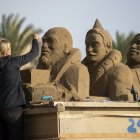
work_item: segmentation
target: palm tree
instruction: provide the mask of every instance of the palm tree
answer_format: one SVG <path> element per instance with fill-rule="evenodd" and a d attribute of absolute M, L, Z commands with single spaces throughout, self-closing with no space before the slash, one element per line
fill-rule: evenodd
<path fill-rule="evenodd" d="M 0 36 L 5 38 L 7 39 L 11 42 L 12 50 L 12 55 L 14 56 L 22 54 L 29 45 L 31 42 L 31 40 L 33 33 L 40 33 L 43 31 L 40 29 L 35 29 L 32 24 L 28 25 L 23 29 L 21 29 L 24 22 L 26 18 L 25 17 L 23 18 L 19 18 L 19 15 L 13 16 L 15 15 L 11 14 L 7 16 L 4 14 L 3 13 L 2 18 L 0 25 Z"/>
<path fill-rule="evenodd" d="M 121 34 L 118 32 L 116 32 L 116 41 L 113 41 L 113 48 L 119 50 L 122 54 L 122 62 L 125 63 L 126 63 L 127 59 L 127 53 L 130 46 L 131 41 L 135 34 L 133 33 L 135 32 L 131 32 L 127 35 L 129 36 L 125 36 L 125 34 Z"/>

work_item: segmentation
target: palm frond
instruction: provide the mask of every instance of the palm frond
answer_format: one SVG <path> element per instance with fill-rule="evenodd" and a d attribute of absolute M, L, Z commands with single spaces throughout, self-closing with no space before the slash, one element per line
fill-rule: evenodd
<path fill-rule="evenodd" d="M 129 33 L 127 37 L 124 33 L 122 33 L 120 34 L 117 30 L 116 35 L 116 41 L 113 40 L 113 48 L 119 50 L 121 52 L 122 56 L 122 62 L 125 63 L 126 63 L 128 48 L 129 50 L 130 43 L 133 37 L 134 37 L 134 33 L 132 32 Z"/>
<path fill-rule="evenodd" d="M 40 29 L 33 28 L 35 27 L 31 24 L 27 25 L 26 27 L 21 30 L 23 24 L 26 19 L 25 17 L 21 18 L 19 18 L 19 15 L 15 15 L 11 14 L 7 16 L 4 14 L 3 13 L 2 18 L 0 25 L 0 36 L 5 38 L 9 40 L 11 42 L 12 50 L 12 54 L 15 55 L 20 55 L 20 54 L 31 42 L 31 40 L 33 33 L 40 33 L 43 31 L 39 28 Z"/>

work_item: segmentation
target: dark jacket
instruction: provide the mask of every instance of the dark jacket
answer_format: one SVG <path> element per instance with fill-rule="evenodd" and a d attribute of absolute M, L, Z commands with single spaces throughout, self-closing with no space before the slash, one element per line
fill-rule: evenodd
<path fill-rule="evenodd" d="M 0 109 L 3 109 L 11 107 L 20 106 L 25 105 L 26 104 L 25 100 L 25 96 L 22 88 L 22 84 L 20 76 L 20 68 L 23 64 L 24 65 L 32 60 L 37 56 L 39 52 L 39 48 L 38 41 L 35 39 L 33 39 L 32 44 L 32 48 L 30 52 L 24 55 L 15 57 L 8 56 L 0 58 Z"/>

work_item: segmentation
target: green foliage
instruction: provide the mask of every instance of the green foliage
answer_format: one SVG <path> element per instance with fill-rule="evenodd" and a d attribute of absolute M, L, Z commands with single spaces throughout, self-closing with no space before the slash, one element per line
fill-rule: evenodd
<path fill-rule="evenodd" d="M 130 46 L 130 44 L 135 34 L 133 33 L 135 32 L 131 32 L 127 35 L 129 36 L 125 36 L 125 34 L 121 34 L 118 32 L 116 32 L 116 41 L 113 41 L 113 49 L 115 49 L 119 50 L 122 54 L 122 62 L 125 63 L 126 63 L 127 59 L 127 53 Z"/>
<path fill-rule="evenodd" d="M 0 28 L 0 36 L 5 38 L 11 42 L 12 52 L 12 54 L 13 56 L 20 55 L 26 48 L 31 42 L 32 38 L 32 35 L 35 33 L 40 33 L 43 31 L 40 29 L 35 29 L 32 24 L 28 25 L 23 29 L 22 26 L 26 18 L 19 18 L 19 15 L 13 16 L 15 15 L 11 14 L 7 16 L 4 14 L 3 14 L 1 19 Z"/>

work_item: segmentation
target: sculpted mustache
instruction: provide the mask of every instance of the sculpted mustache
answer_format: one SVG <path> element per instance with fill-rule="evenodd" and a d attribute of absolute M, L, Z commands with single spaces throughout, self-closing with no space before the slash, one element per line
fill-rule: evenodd
<path fill-rule="evenodd" d="M 88 55 L 97 55 L 97 53 L 93 52 L 89 52 Z"/>
<path fill-rule="evenodd" d="M 136 49 L 130 49 L 129 52 L 131 52 L 140 53 L 140 51 L 139 51 Z"/>
<path fill-rule="evenodd" d="M 52 52 L 51 50 L 47 49 L 42 49 L 41 52 L 41 54 L 47 56 L 51 56 Z"/>
<path fill-rule="evenodd" d="M 42 52 L 45 52 L 52 53 L 52 51 L 50 49 L 46 48 L 42 48 Z"/>

